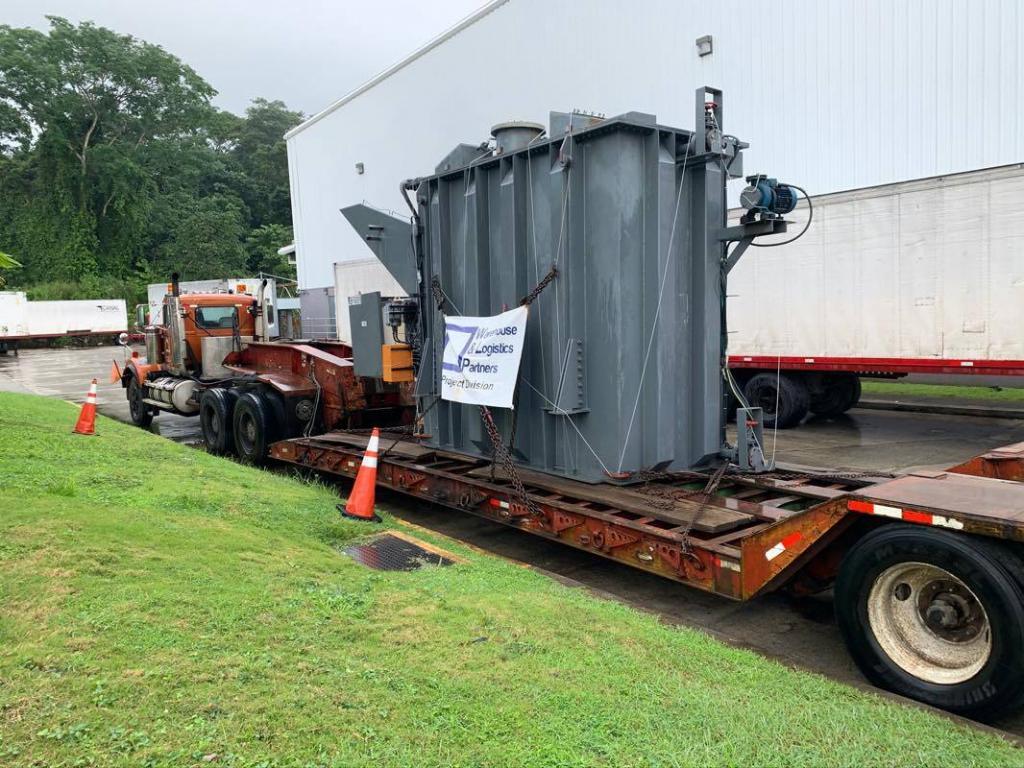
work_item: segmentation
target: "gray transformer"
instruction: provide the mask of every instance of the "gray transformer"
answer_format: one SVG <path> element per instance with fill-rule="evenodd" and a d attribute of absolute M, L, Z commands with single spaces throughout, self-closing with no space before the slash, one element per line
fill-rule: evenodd
<path fill-rule="evenodd" d="M 640 470 L 686 469 L 718 456 L 725 445 L 726 406 L 723 377 L 726 241 L 740 236 L 727 230 L 726 180 L 742 175 L 741 142 L 721 133 L 721 94 L 711 89 L 699 89 L 695 132 L 658 125 L 653 115 L 630 113 L 607 119 L 554 113 L 548 135 L 526 124 L 505 124 L 496 130 L 497 150 L 460 144 L 431 175 L 405 184 L 415 195 L 414 255 L 402 254 L 402 232 L 344 211 L 394 274 L 396 261 L 414 258 L 419 267 L 420 337 L 416 391 L 429 446 L 488 459 L 494 455 L 478 407 L 439 399 L 445 315 L 493 315 L 515 306 L 555 267 L 558 274 L 531 304 L 514 410 L 491 408 L 505 444 L 521 466 L 586 482 L 638 479 Z"/>

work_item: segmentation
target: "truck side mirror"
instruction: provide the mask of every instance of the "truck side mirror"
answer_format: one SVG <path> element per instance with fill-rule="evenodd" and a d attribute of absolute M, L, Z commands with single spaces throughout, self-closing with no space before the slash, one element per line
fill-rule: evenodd
<path fill-rule="evenodd" d="M 142 328 L 147 325 L 147 317 L 146 317 L 148 305 L 142 304 L 138 304 L 135 308 L 135 322 L 137 327 Z"/>

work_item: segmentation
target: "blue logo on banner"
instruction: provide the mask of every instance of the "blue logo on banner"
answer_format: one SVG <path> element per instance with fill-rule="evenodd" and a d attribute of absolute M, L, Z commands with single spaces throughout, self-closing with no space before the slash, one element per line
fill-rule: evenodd
<path fill-rule="evenodd" d="M 446 323 L 446 327 L 444 349 L 442 355 L 443 361 L 449 348 L 451 342 L 450 331 L 467 334 L 467 341 L 458 354 L 456 363 L 442 362 L 442 369 L 458 373 L 462 371 L 466 353 L 471 346 L 476 336 L 478 330 L 478 326 L 460 326 Z"/>

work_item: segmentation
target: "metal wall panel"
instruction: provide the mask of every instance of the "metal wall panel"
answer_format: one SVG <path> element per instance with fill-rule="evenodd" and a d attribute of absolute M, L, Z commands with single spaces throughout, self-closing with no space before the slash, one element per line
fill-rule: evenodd
<path fill-rule="evenodd" d="M 690 93 L 701 84 L 722 88 L 729 96 L 728 127 L 752 143 L 746 167 L 791 180 L 818 194 L 1017 162 L 1024 158 L 1024 6 L 1016 0 L 789 0 L 779 3 L 688 0 L 498 0 L 476 21 L 352 98 L 337 105 L 288 137 L 300 288 L 331 285 L 333 263 L 365 256 L 364 246 L 338 214 L 338 208 L 364 200 L 402 211 L 396 185 L 405 175 L 427 172 L 457 137 L 478 143 L 494 123 L 511 118 L 545 122 L 549 109 L 574 107 L 614 114 L 635 110 L 657 114 L 667 124 L 690 128 Z M 705 33 L 714 37 L 714 54 L 698 58 L 694 40 Z"/>

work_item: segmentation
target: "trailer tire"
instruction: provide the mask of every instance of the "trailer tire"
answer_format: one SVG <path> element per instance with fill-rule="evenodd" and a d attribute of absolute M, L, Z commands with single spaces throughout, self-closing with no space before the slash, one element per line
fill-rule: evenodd
<path fill-rule="evenodd" d="M 849 398 L 848 403 L 844 409 L 845 412 L 856 406 L 860 399 L 862 394 L 862 385 L 860 377 L 856 375 L 853 375 L 853 386 Z"/>
<path fill-rule="evenodd" d="M 260 466 L 266 464 L 269 445 L 276 439 L 277 425 L 273 409 L 265 396 L 258 392 L 253 391 L 240 395 L 235 405 L 232 422 L 235 450 L 239 458 L 243 463 Z"/>
<path fill-rule="evenodd" d="M 788 374 L 779 374 L 763 372 L 755 375 L 744 385 L 744 396 L 751 407 L 761 407 L 764 415 L 764 427 L 786 429 L 798 425 L 808 413 L 810 397 L 807 386 L 801 379 Z"/>
<path fill-rule="evenodd" d="M 204 442 L 209 452 L 218 455 L 230 454 L 234 449 L 233 412 L 235 393 L 225 389 L 216 388 L 207 390 L 201 395 L 199 413 L 202 433 Z"/>
<path fill-rule="evenodd" d="M 153 409 L 142 400 L 145 396 L 143 388 L 137 377 L 134 373 L 129 373 L 127 377 L 126 394 L 128 401 L 130 417 L 133 424 L 147 430 L 152 423 L 154 416 Z"/>
<path fill-rule="evenodd" d="M 828 418 L 839 416 L 847 411 L 859 400 L 861 387 L 859 377 L 854 374 L 831 374 L 822 377 L 822 391 L 820 395 L 811 399 L 810 404 L 810 411 L 817 416 Z"/>
<path fill-rule="evenodd" d="M 1015 553 L 996 542 L 919 525 L 892 522 L 864 536 L 844 557 L 835 586 L 835 606 L 838 624 L 851 655 L 865 676 L 879 686 L 943 709 L 976 718 L 990 718 L 1024 704 L 1024 660 L 1019 649 L 1024 646 L 1024 584 L 1021 580 L 1022 569 Z"/>

